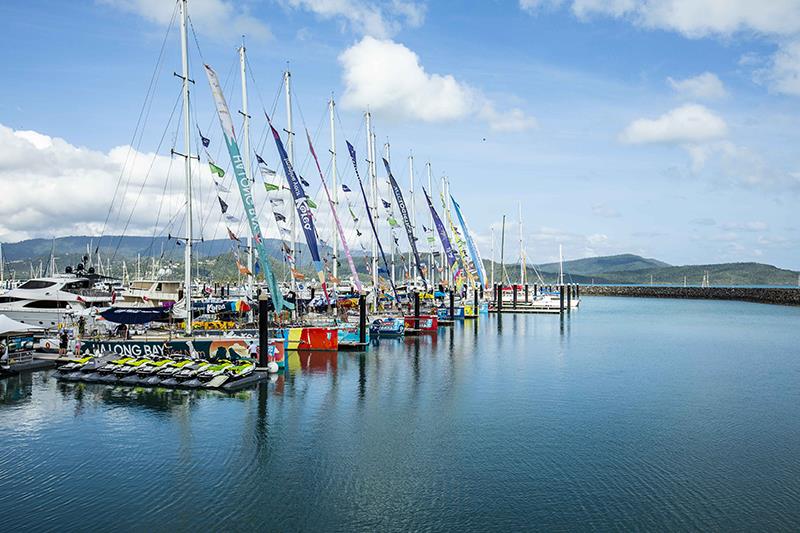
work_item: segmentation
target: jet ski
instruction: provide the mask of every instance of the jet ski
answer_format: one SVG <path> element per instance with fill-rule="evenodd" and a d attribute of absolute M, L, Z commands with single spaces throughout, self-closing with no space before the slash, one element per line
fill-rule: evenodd
<path fill-rule="evenodd" d="M 207 381 L 217 376 L 224 374 L 227 370 L 232 369 L 235 365 L 231 361 L 227 360 L 221 360 L 216 363 L 206 368 L 196 376 L 202 381 Z"/>
<path fill-rule="evenodd" d="M 157 371 L 157 375 L 163 378 L 173 377 L 176 373 L 194 363 L 192 359 L 185 358 L 187 359 L 172 360 L 169 364 L 164 365 Z"/>
<path fill-rule="evenodd" d="M 225 373 L 230 376 L 230 380 L 236 380 L 241 379 L 250 375 L 255 371 L 256 366 L 255 362 L 250 361 L 246 361 L 227 369 Z"/>
<path fill-rule="evenodd" d="M 78 358 L 74 358 L 70 359 L 65 363 L 59 366 L 58 370 L 62 375 L 70 373 L 78 370 L 82 367 L 87 363 L 94 359 L 94 355 L 88 355 Z"/>
<path fill-rule="evenodd" d="M 76 359 L 71 359 L 66 363 L 58 367 L 58 371 L 60 372 L 62 376 L 80 370 L 85 364 L 94 359 L 94 355 L 89 355 Z"/>
<path fill-rule="evenodd" d="M 164 380 L 161 384 L 165 386 L 185 386 L 190 388 L 199 386 L 200 382 L 197 378 L 199 374 L 212 365 L 209 361 L 198 359 L 192 361 L 188 364 L 177 369 L 170 378 Z"/>

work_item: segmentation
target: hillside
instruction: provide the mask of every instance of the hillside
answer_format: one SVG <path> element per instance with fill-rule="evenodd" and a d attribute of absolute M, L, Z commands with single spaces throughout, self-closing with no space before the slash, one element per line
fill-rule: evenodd
<path fill-rule="evenodd" d="M 689 285 L 700 285 L 706 271 L 712 285 L 750 285 L 797 286 L 799 272 L 783 269 L 760 263 L 734 263 L 674 266 L 654 259 L 650 259 L 631 254 L 618 255 L 582 259 L 564 262 L 565 281 L 577 283 L 614 284 L 657 284 L 683 285 L 684 281 Z M 527 268 L 526 275 L 530 284 L 538 279 L 537 270 L 546 284 L 557 283 L 559 267 L 558 263 L 549 263 Z M 519 278 L 519 265 L 506 265 L 506 271 L 511 282 L 517 282 Z M 495 279 L 500 280 L 500 265 L 495 263 Z M 485 262 L 488 273 L 491 267 L 491 262 Z"/>
<path fill-rule="evenodd" d="M 798 272 L 758 263 L 737 263 L 673 266 L 658 260 L 631 254 L 623 254 L 564 261 L 565 281 L 586 284 L 651 284 L 681 284 L 699 285 L 707 270 L 711 285 L 773 285 L 798 286 Z M 42 264 L 45 271 L 54 247 L 58 270 L 62 272 L 65 266 L 78 264 L 87 250 L 98 247 L 98 238 L 85 236 L 71 236 L 54 239 L 32 239 L 14 243 L 4 243 L 2 248 L 6 277 L 26 278 Z M 163 256 L 162 264 L 179 273 L 183 259 L 183 245 L 168 237 L 108 236 L 99 242 L 101 256 L 105 264 L 112 256 L 112 274 L 120 276 L 124 260 L 131 275 L 135 272 L 137 255 L 141 255 L 143 271 L 154 257 Z M 215 239 L 194 243 L 195 267 L 201 277 L 232 282 L 238 276 L 234 259 L 231 254 L 233 242 L 228 239 Z M 547 263 L 528 267 L 526 276 L 530 283 L 537 281 L 537 270 L 546 283 L 557 283 L 559 263 Z M 273 270 L 282 278 L 286 275 L 280 251 L 280 240 L 264 239 Z M 311 276 L 307 245 L 298 245 L 300 270 Z M 506 264 L 506 272 L 511 282 L 519 281 L 519 264 Z M 363 280 L 368 277 L 364 257 L 355 257 L 355 262 Z M 495 262 L 495 281 L 500 281 L 501 266 Z M 343 257 L 340 261 L 340 273 L 348 270 Z M 491 262 L 485 261 L 487 273 L 491 270 Z M 331 250 L 322 246 L 322 254 L 328 254 Z"/>

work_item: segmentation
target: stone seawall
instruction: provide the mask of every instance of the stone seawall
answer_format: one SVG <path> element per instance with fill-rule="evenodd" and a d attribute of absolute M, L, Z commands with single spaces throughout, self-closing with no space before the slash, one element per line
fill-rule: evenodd
<path fill-rule="evenodd" d="M 800 288 L 756 288 L 712 287 L 707 288 L 695 287 L 639 286 L 613 286 L 582 285 L 580 289 L 581 295 L 604 296 L 617 296 L 663 298 L 698 299 L 736 300 L 772 304 L 800 306 Z"/>

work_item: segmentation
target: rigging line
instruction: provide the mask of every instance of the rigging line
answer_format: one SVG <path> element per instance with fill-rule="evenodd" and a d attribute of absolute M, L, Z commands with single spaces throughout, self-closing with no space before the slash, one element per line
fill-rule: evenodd
<path fill-rule="evenodd" d="M 144 126 L 142 119 L 145 115 L 145 110 L 148 106 L 147 103 L 154 91 L 163 58 L 167 40 L 172 29 L 178 10 L 178 3 L 176 2 L 171 19 L 164 36 L 158 57 L 149 81 L 147 90 L 137 120 L 136 125 L 129 144 L 125 159 L 118 178 L 110 206 L 105 219 L 98 243 L 98 248 L 105 233 L 110 216 L 113 211 L 114 204 L 119 190 L 120 185 L 124 176 L 133 146 L 136 141 L 137 134 L 141 125 L 143 132 Z"/>
<path fill-rule="evenodd" d="M 156 234 L 159 224 L 160 216 L 166 197 L 167 188 L 170 182 L 171 172 L 174 160 L 172 157 L 170 160 L 163 188 L 155 223 L 153 227 L 153 233 L 150 245 L 148 248 L 152 253 L 153 246 L 155 242 Z M 176 128 L 172 144 L 174 148 L 176 142 L 179 128 Z"/>
<path fill-rule="evenodd" d="M 123 229 L 122 234 L 124 236 L 131 221 L 136 207 L 151 173 L 161 147 L 165 138 L 170 125 L 175 115 L 176 110 L 181 99 L 181 93 L 179 92 L 167 123 L 162 134 L 157 147 L 154 153 L 147 171 L 142 182 L 128 218 Z M 115 258 L 123 239 L 119 239 L 111 259 L 113 261 Z"/>

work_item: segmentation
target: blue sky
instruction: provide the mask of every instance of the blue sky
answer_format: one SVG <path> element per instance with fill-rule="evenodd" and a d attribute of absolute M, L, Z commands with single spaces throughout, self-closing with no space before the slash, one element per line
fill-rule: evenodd
<path fill-rule="evenodd" d="M 373 110 L 379 143 L 390 141 L 395 175 L 407 185 L 407 155 L 413 150 L 419 180 L 429 160 L 437 178 L 445 172 L 486 257 L 490 252 L 490 228 L 508 214 L 506 258 L 518 258 L 517 211 L 522 202 L 526 255 L 534 261 L 554 260 L 562 243 L 567 257 L 634 252 L 676 264 L 757 261 L 800 269 L 798 225 L 793 214 L 800 190 L 797 125 L 800 83 L 800 1 L 777 0 L 766 7 L 743 1 L 534 0 L 471 2 L 324 0 L 191 0 L 189 7 L 203 57 L 225 80 L 238 63 L 237 48 L 242 31 L 247 33 L 248 55 L 256 85 L 249 86 L 255 144 L 262 135 L 261 101 L 271 109 L 288 60 L 294 78 L 296 126 L 304 121 L 316 139 L 318 152 L 327 154 L 326 101 L 332 92 L 339 103 L 340 139 L 352 138 L 363 152 L 362 114 L 367 105 Z M 0 201 L 0 240 L 11 241 L 31 236 L 101 232 L 120 172 L 121 148 L 129 145 L 174 5 L 169 0 L 113 0 L 62 2 L 9 0 L 0 7 L 6 30 L 0 36 L 6 80 L 0 89 L 0 122 L 5 148 L 0 147 L 0 179 L 7 194 Z M 180 88 L 171 72 L 180 70 L 177 29 L 173 28 L 166 41 L 165 55 L 144 133 L 134 145 L 152 159 Z M 217 143 L 220 136 L 193 36 L 191 48 L 196 120 Z M 127 226 L 130 233 L 152 234 L 152 209 L 141 209 Z M 144 207 L 157 203 L 166 189 L 156 176 L 142 186 Z M 174 116 L 153 167 L 169 173 L 169 147 L 176 125 Z M 317 191 L 319 181 L 300 142 L 297 163 Z M 232 109 L 241 108 L 236 70 L 226 92 Z M 353 183 L 342 146 L 338 165 L 344 181 Z M 109 219 L 127 220 L 129 203 Z M 179 199 L 179 175 L 167 188 Z M 285 126 L 282 98 L 274 118 Z M 275 163 L 274 146 L 259 148 Z M 136 191 L 141 176 L 126 176 Z"/>

